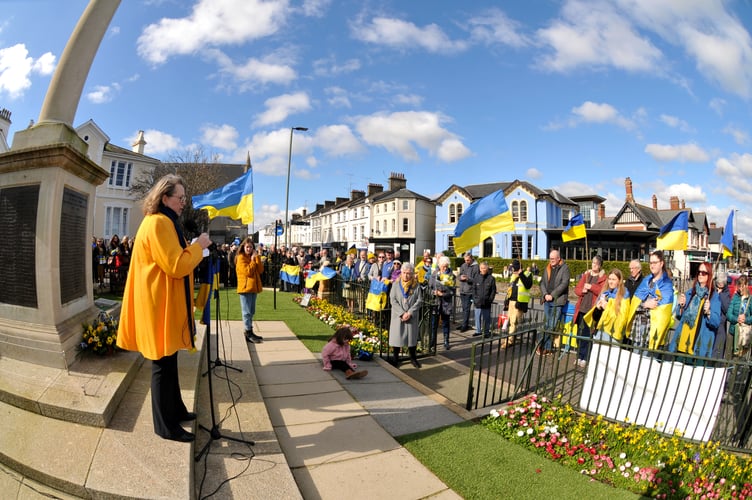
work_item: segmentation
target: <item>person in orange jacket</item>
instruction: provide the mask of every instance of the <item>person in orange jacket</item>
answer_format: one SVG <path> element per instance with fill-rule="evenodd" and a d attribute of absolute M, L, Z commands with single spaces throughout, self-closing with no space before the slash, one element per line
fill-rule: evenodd
<path fill-rule="evenodd" d="M 124 292 L 117 341 L 117 346 L 123 349 L 140 352 L 145 358 L 152 360 L 151 399 L 154 428 L 155 433 L 165 439 L 187 442 L 195 440 L 195 435 L 185 430 L 179 423 L 196 419 L 196 414 L 188 411 L 182 399 L 178 379 L 177 353 L 181 349 L 194 349 L 195 324 L 193 317 L 193 270 L 202 261 L 203 250 L 212 244 L 208 234 L 203 233 L 190 245 L 186 240 L 178 220 L 187 200 L 184 181 L 180 176 L 169 174 L 158 180 L 145 197 L 143 204 L 144 218 L 137 233 Z"/>
<path fill-rule="evenodd" d="M 237 255 L 236 260 L 237 286 L 245 329 L 245 337 L 248 342 L 257 343 L 261 343 L 264 339 L 260 336 L 255 334 L 253 330 L 253 317 L 255 314 L 257 294 L 262 292 L 262 275 L 264 271 L 264 265 L 260 256 L 256 251 L 254 243 L 251 237 L 247 237 L 241 246 Z"/>

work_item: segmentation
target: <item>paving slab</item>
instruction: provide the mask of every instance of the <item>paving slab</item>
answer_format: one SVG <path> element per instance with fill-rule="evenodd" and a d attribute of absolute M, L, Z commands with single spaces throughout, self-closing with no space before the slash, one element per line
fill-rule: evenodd
<path fill-rule="evenodd" d="M 401 448 L 399 444 L 369 415 L 359 417 L 307 424 L 281 427 L 277 429 L 277 435 L 290 467 L 295 468 L 345 460 Z"/>
<path fill-rule="evenodd" d="M 272 424 L 275 428 L 279 427 L 330 421 L 343 418 L 350 418 L 368 414 L 361 405 L 345 390 L 341 389 L 339 391 L 318 394 L 271 398 L 266 400 L 266 404 Z"/>
<path fill-rule="evenodd" d="M 312 360 L 312 363 L 298 364 L 284 364 L 269 366 L 256 366 L 255 370 L 259 385 L 263 386 L 271 384 L 302 383 L 316 381 L 325 381 L 330 380 L 331 376 L 322 369 L 319 362 Z"/>
<path fill-rule="evenodd" d="M 260 389 L 264 398 L 271 398 L 287 396 L 306 395 L 318 394 L 322 393 L 338 391 L 342 389 L 342 385 L 333 378 L 332 379 L 314 382 L 306 382 L 286 384 L 273 384 L 262 386 Z"/>
<path fill-rule="evenodd" d="M 237 456 L 237 452 L 227 453 L 223 450 L 219 453 L 212 451 L 205 462 L 206 471 L 200 470 L 204 465 L 198 464 L 196 474 L 199 478 L 205 478 L 203 485 L 199 479 L 196 485 L 196 493 L 195 498 L 207 498 L 213 491 L 219 491 L 213 498 L 268 500 L 299 500 L 303 498 L 296 484 L 295 480 L 283 454 L 273 454 Z M 231 480 L 222 485 L 229 477 Z"/>
<path fill-rule="evenodd" d="M 371 500 L 417 500 L 450 491 L 448 487 L 422 465 L 404 447 L 393 450 L 353 459 L 308 467 L 294 469 L 293 473 L 301 492 L 306 500 L 324 499 L 329 500 L 349 500 L 353 498 L 367 498 Z M 445 498 L 461 498 L 456 495 Z"/>

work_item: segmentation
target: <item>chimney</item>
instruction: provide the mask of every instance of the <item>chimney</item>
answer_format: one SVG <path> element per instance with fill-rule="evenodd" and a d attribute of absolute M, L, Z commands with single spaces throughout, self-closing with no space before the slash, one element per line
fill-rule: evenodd
<path fill-rule="evenodd" d="M 600 220 L 604 220 L 605 218 L 605 204 L 601 203 L 598 208 L 598 219 Z"/>
<path fill-rule="evenodd" d="M 302 217 L 305 217 L 307 214 L 307 210 L 308 209 L 304 208 L 302 210 Z"/>
<path fill-rule="evenodd" d="M 350 200 L 354 201 L 355 200 L 366 197 L 365 196 L 365 192 L 361 190 L 352 190 Z"/>
<path fill-rule="evenodd" d="M 392 172 L 389 179 L 389 191 L 394 191 L 406 188 L 407 183 L 404 174 L 400 173 Z"/>
<path fill-rule="evenodd" d="M 335 202 L 331 200 L 325 200 L 324 205 L 325 208 L 327 208 L 331 207 L 335 205 Z"/>
<path fill-rule="evenodd" d="M 7 142 L 9 132 L 9 128 L 11 124 L 11 112 L 3 107 L 0 111 L 0 134 L 5 137 Z"/>
<path fill-rule="evenodd" d="M 709 225 L 710 228 L 713 229 L 717 228 L 717 224 L 715 222 L 711 222 Z"/>
<path fill-rule="evenodd" d="M 652 205 L 653 209 L 657 210 L 658 208 L 658 204 L 657 197 L 654 193 L 652 196 Z"/>
<path fill-rule="evenodd" d="M 144 154 L 144 148 L 147 143 L 144 138 L 144 131 L 139 129 L 136 141 L 132 145 L 132 151 L 140 154 Z"/>
<path fill-rule="evenodd" d="M 633 191 L 631 178 L 627 177 L 625 180 L 626 200 L 627 201 L 625 202 L 634 203 Z"/>
<path fill-rule="evenodd" d="M 681 201 L 681 209 L 685 209 L 686 208 L 685 205 L 685 201 L 683 198 Z"/>
<path fill-rule="evenodd" d="M 317 202 L 315 211 L 317 212 L 324 208 L 324 205 Z"/>
<path fill-rule="evenodd" d="M 380 184 L 369 183 L 368 186 L 368 195 L 369 197 L 374 195 L 375 194 L 383 192 L 383 186 Z"/>
<path fill-rule="evenodd" d="M 349 201 L 349 199 L 344 197 L 336 197 L 336 205 L 339 205 Z"/>
<path fill-rule="evenodd" d="M 678 196 L 671 196 L 670 199 L 670 209 L 673 210 L 679 210 L 680 206 L 679 204 L 679 200 Z"/>

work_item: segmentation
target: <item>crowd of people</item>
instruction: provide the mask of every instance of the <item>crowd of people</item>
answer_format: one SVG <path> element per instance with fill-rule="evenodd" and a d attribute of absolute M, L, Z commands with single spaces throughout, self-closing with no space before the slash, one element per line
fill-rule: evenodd
<path fill-rule="evenodd" d="M 93 282 L 102 291 L 105 287 L 105 281 L 108 281 L 111 291 L 116 291 L 122 289 L 126 280 L 127 275 L 130 264 L 133 247 L 133 241 L 126 235 L 121 240 L 117 234 L 113 234 L 109 241 L 105 242 L 104 238 L 92 236 L 92 257 L 91 261 Z"/>

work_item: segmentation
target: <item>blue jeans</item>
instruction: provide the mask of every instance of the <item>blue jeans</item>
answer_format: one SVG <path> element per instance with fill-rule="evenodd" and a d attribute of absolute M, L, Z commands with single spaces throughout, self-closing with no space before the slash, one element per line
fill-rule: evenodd
<path fill-rule="evenodd" d="M 460 294 L 462 309 L 462 318 L 461 329 L 469 329 L 470 318 L 472 299 L 472 294 Z"/>
<path fill-rule="evenodd" d="M 243 293 L 239 295 L 243 321 L 246 332 L 253 329 L 253 317 L 255 314 L 257 293 Z"/>
<path fill-rule="evenodd" d="M 556 305 L 554 301 L 544 303 L 544 330 L 550 331 L 555 330 L 558 328 L 562 320 L 564 305 Z M 541 344 L 541 349 L 548 350 L 552 350 L 552 339 L 550 334 L 539 333 L 538 338 L 544 340 Z"/>
<path fill-rule="evenodd" d="M 441 320 L 444 339 L 444 344 L 447 345 L 449 341 L 450 329 L 450 315 L 443 312 L 439 309 L 432 310 L 431 319 L 431 329 L 430 346 L 432 347 L 436 345 L 439 319 Z"/>
<path fill-rule="evenodd" d="M 476 334 L 480 335 L 481 333 L 485 336 L 490 336 L 491 308 L 479 308 L 475 307 L 475 318 Z"/>

